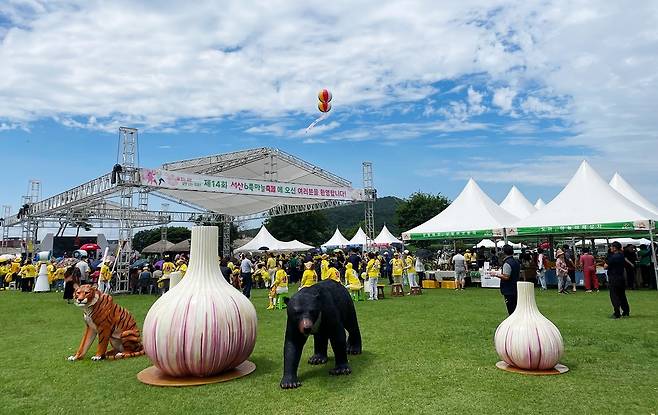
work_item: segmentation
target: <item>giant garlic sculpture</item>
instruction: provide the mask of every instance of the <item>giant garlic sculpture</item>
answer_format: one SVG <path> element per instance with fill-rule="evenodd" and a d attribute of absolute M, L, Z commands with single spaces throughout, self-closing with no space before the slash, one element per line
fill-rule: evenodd
<path fill-rule="evenodd" d="M 509 365 L 522 370 L 546 370 L 555 368 L 564 352 L 563 340 L 559 330 L 554 324 L 540 313 L 536 305 L 534 293 L 534 284 L 530 282 L 517 282 L 518 301 L 515 311 L 497 327 L 494 338 L 496 350 L 501 359 Z"/>
<path fill-rule="evenodd" d="M 218 228 L 210 226 L 192 227 L 190 262 L 186 277 L 155 302 L 149 311 L 144 322 L 143 341 L 146 353 L 156 367 L 167 375 L 174 377 L 210 377 L 235 368 L 246 360 L 252 352 L 256 341 L 257 317 L 255 309 L 251 302 L 225 280 L 219 268 L 218 257 Z"/>

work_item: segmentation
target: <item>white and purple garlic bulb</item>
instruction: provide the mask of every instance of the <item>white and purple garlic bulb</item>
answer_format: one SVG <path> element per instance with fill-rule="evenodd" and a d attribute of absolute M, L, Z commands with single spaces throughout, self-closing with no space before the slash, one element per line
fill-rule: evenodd
<path fill-rule="evenodd" d="M 534 284 L 530 282 L 517 282 L 518 301 L 515 311 L 497 327 L 494 338 L 496 350 L 501 359 L 511 366 L 526 370 L 542 370 L 551 369 L 556 366 L 563 354 L 564 350 L 563 340 L 560 332 L 554 324 L 540 313 L 536 305 L 534 293 Z"/>
<path fill-rule="evenodd" d="M 256 341 L 257 319 L 256 311 L 250 300 L 228 283 L 221 274 L 218 262 L 218 228 L 211 226 L 192 227 L 190 262 L 185 277 L 152 305 L 144 321 L 143 340 L 146 353 L 156 367 L 168 375 L 176 377 L 194 376 L 201 377 L 213 376 L 234 368 L 244 362 L 251 355 Z"/>

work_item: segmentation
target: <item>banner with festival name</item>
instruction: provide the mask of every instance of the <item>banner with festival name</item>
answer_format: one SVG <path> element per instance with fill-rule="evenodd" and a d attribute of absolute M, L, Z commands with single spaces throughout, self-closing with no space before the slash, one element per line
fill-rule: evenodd
<path fill-rule="evenodd" d="M 304 199 L 347 201 L 362 201 L 366 199 L 363 190 L 347 187 L 314 185 L 266 181 L 174 172 L 161 169 L 140 169 L 140 180 L 142 185 L 160 189 L 236 194 L 271 196 Z"/>

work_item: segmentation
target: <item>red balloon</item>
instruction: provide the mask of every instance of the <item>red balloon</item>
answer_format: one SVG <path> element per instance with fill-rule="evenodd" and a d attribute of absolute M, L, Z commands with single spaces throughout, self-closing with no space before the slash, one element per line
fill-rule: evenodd
<path fill-rule="evenodd" d="M 320 102 L 327 103 L 331 101 L 332 97 L 332 95 L 330 91 L 326 89 L 321 89 L 318 94 L 318 98 Z"/>
<path fill-rule="evenodd" d="M 319 102 L 318 105 L 319 112 L 320 111 L 324 113 L 329 112 L 331 109 L 331 104 L 328 102 Z"/>

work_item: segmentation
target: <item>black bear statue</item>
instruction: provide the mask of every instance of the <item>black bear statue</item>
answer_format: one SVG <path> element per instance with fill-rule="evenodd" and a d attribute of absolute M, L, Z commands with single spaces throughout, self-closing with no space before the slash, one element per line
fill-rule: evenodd
<path fill-rule="evenodd" d="M 283 376 L 279 386 L 285 389 L 301 387 L 297 374 L 302 351 L 309 335 L 314 335 L 314 353 L 307 362 L 312 365 L 325 364 L 328 360 L 328 342 L 330 342 L 334 353 L 335 367 L 328 372 L 332 375 L 347 375 L 351 373 L 351 369 L 348 363 L 347 354 L 357 355 L 362 352 L 361 337 L 355 308 L 352 300 L 347 290 L 339 283 L 332 280 L 325 280 L 310 287 L 302 289 L 289 299 L 285 299 L 287 306 L 287 325 L 284 344 L 284 365 Z M 346 338 L 346 331 L 350 335 Z"/>

